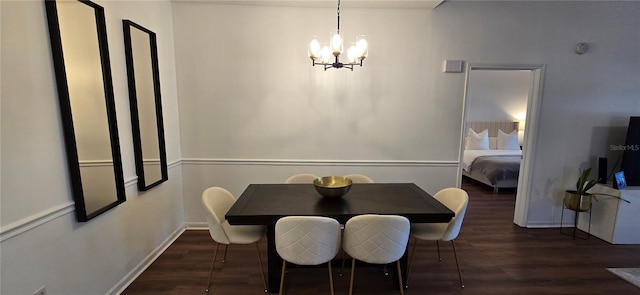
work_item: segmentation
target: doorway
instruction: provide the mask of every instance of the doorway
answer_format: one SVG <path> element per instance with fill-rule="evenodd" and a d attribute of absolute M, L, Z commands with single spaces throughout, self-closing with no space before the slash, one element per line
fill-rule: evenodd
<path fill-rule="evenodd" d="M 495 113 L 511 116 L 510 120 L 521 121 L 520 126 L 524 125 L 521 141 L 522 151 L 522 160 L 520 166 L 516 192 L 516 199 L 513 223 L 526 228 L 530 189 L 530 179 L 535 147 L 535 140 L 537 133 L 537 123 L 543 83 L 544 65 L 490 65 L 468 64 L 466 74 L 464 94 L 461 136 L 461 143 L 467 134 L 467 119 L 479 118 L 470 109 L 474 103 L 469 99 L 477 93 L 470 93 L 477 91 L 474 83 L 483 79 L 481 73 L 491 73 L 495 75 L 520 76 L 524 75 L 528 81 L 526 88 L 526 109 L 521 113 L 514 112 L 516 102 L 510 107 L 502 105 Z M 458 187 L 462 181 L 462 161 L 458 179 Z M 461 145 L 460 156 L 461 162 L 463 157 L 464 145 Z M 497 85 L 489 85 L 488 89 L 496 89 Z M 493 99 L 492 103 L 500 103 L 500 99 Z M 504 116 L 498 120 L 505 120 Z"/>

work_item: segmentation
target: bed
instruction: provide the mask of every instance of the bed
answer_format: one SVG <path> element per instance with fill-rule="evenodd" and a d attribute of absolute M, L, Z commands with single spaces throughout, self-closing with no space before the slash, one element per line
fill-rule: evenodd
<path fill-rule="evenodd" d="M 465 148 L 461 165 L 463 176 L 470 178 L 485 184 L 493 188 L 495 192 L 503 188 L 517 188 L 520 165 L 522 158 L 522 153 L 518 141 L 518 122 L 467 122 L 467 135 L 465 138 Z"/>

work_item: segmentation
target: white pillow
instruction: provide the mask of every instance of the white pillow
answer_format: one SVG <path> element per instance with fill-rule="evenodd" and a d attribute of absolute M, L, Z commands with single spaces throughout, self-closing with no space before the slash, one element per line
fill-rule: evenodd
<path fill-rule="evenodd" d="M 518 139 L 518 131 L 516 130 L 512 131 L 511 133 L 507 134 L 501 130 L 498 130 L 497 145 L 497 149 L 504 150 L 520 150 L 520 147 Z"/>
<path fill-rule="evenodd" d="M 469 128 L 468 130 L 468 134 L 466 138 L 466 142 L 465 149 L 468 150 L 489 150 L 489 143 L 488 130 L 485 130 L 477 134 L 473 129 Z"/>

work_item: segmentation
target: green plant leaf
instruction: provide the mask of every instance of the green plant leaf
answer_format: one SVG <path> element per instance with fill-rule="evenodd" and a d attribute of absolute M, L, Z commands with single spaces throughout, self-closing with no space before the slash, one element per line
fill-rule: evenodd
<path fill-rule="evenodd" d="M 579 195 L 580 194 L 581 195 L 585 193 L 587 191 L 583 188 L 585 187 L 585 182 L 586 182 L 589 175 L 590 175 L 591 169 L 590 167 L 582 172 L 576 184 L 576 189 Z"/>
<path fill-rule="evenodd" d="M 590 191 L 588 190 L 591 189 L 597 182 L 595 180 L 591 180 L 585 185 L 584 190 L 584 192 Z"/>
<path fill-rule="evenodd" d="M 627 203 L 631 203 L 630 201 L 621 197 L 609 194 L 600 193 L 596 193 L 592 195 L 595 197 L 596 195 L 599 196 L 603 196 L 610 197 L 623 201 Z"/>

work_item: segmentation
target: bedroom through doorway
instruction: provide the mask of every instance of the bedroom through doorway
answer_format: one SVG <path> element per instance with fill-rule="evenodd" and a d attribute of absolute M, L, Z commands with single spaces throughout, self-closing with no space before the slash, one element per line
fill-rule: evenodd
<path fill-rule="evenodd" d="M 529 166 L 534 135 L 528 134 L 535 130 L 535 124 L 543 71 L 544 67 L 540 65 L 506 66 L 479 66 L 470 64 L 467 69 L 467 74 L 465 86 L 464 111 L 462 126 L 462 143 L 460 161 L 460 187 L 471 187 L 484 190 L 510 198 L 515 197 L 514 223 L 526 227 L 526 213 L 529 177 Z"/>

